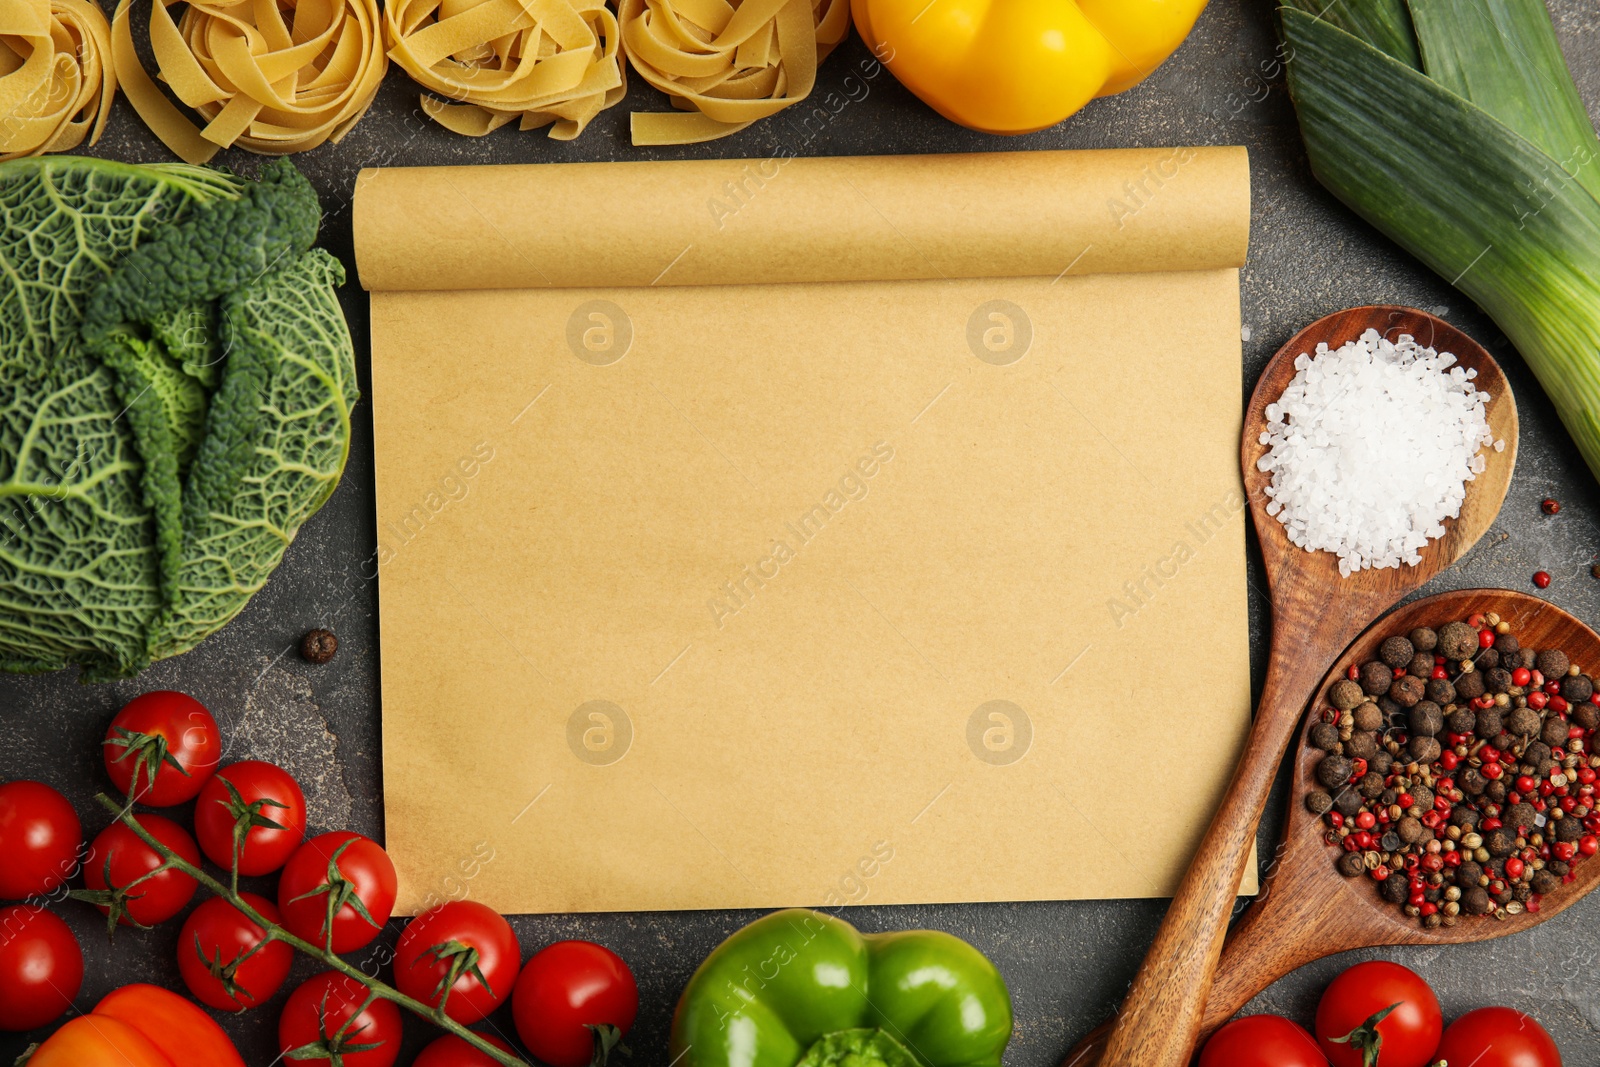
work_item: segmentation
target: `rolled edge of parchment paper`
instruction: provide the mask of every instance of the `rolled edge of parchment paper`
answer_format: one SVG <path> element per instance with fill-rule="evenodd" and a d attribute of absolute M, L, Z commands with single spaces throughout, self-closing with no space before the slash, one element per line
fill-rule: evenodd
<path fill-rule="evenodd" d="M 1248 157 L 1242 146 L 902 156 L 666 161 L 367 169 L 357 179 L 353 223 L 360 282 L 368 290 L 449 290 L 902 280 L 1217 269 L 1243 266 L 1248 243 L 1250 200 Z"/>

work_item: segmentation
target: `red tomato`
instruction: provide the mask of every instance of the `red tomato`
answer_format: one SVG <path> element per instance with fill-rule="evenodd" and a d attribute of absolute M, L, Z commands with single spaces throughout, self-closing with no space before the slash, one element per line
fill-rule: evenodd
<path fill-rule="evenodd" d="M 212 862 L 226 870 L 233 869 L 236 827 L 248 828 L 239 846 L 238 872 L 244 876 L 266 875 L 282 867 L 303 840 L 306 827 L 306 805 L 304 795 L 292 776 L 274 764 L 260 761 L 246 761 L 230 765 L 206 782 L 199 795 L 195 810 L 195 834 L 204 853 Z"/>
<path fill-rule="evenodd" d="M 17 781 L 0 785 L 0 900 L 20 900 L 47 893 L 60 886 L 74 873 L 84 842 L 80 821 L 70 803 L 58 792 L 47 785 L 30 781 Z"/>
<path fill-rule="evenodd" d="M 85 861 L 84 878 L 86 888 L 98 891 L 127 887 L 138 879 L 161 866 L 162 858 L 122 822 L 117 821 L 100 833 L 91 845 Z M 145 879 L 127 890 L 120 922 L 125 925 L 153 926 L 176 916 L 193 897 L 198 883 L 190 876 L 174 868 Z M 142 814 L 136 817 L 145 830 L 178 856 L 196 866 L 202 862 L 194 840 L 182 827 L 161 816 Z M 96 905 L 104 913 L 110 913 L 106 905 Z"/>
<path fill-rule="evenodd" d="M 337 1053 L 344 1067 L 391 1067 L 399 1056 L 402 1024 L 398 1008 L 392 1001 L 379 999 L 361 1011 L 368 994 L 365 986 L 338 972 L 328 971 L 307 980 L 291 994 L 279 1019 L 279 1043 L 287 1062 L 302 1065 L 331 1064 L 329 1053 Z M 377 1046 L 360 1051 L 345 1051 L 353 1046 Z M 294 1055 L 295 1050 L 306 1050 L 308 1054 Z"/>
<path fill-rule="evenodd" d="M 1315 1031 L 1319 1045 L 1334 1067 L 1363 1067 L 1363 1049 L 1381 1041 L 1374 1067 L 1423 1067 L 1430 1062 L 1431 1054 L 1438 1044 L 1442 1026 L 1440 1006 L 1432 990 L 1420 976 L 1400 965 L 1385 960 L 1357 964 L 1341 974 L 1325 991 L 1317 1009 Z M 1375 1034 L 1361 1034 L 1341 1044 L 1334 1040 L 1360 1031 L 1371 1017 L 1393 1007 L 1392 1011 L 1376 1025 Z"/>
<path fill-rule="evenodd" d="M 1561 1057 L 1553 1038 L 1531 1017 L 1506 1007 L 1484 1007 L 1462 1016 L 1449 1026 L 1433 1058 L 1468 1067 L 1562 1067 Z"/>
<path fill-rule="evenodd" d="M 103 743 L 104 764 L 114 785 L 125 794 L 133 792 L 141 803 L 161 808 L 193 800 L 214 772 L 221 757 L 222 745 L 216 722 L 206 708 L 192 697 L 173 691 L 153 691 L 133 699 L 113 719 Z"/>
<path fill-rule="evenodd" d="M 535 1057 L 554 1067 L 586 1067 L 594 1057 L 595 1037 L 589 1026 L 612 1025 L 626 1035 L 638 1011 L 638 992 L 635 979 L 625 962 L 612 951 L 591 942 L 573 940 L 554 943 L 532 956 L 518 979 L 513 996 L 514 1023 L 523 1042 Z"/>
<path fill-rule="evenodd" d="M 202 1064 L 206 1067 L 244 1067 L 244 1062 L 222 1028 L 204 1011 L 178 994 L 147 984 L 133 984 L 113 990 L 96 1005 L 90 1016 L 96 1020 L 115 1019 L 137 1030 L 166 1057 L 179 1067 Z"/>
<path fill-rule="evenodd" d="M 401 992 L 437 1007 L 452 969 L 456 974 L 444 1004 L 448 1017 L 467 1025 L 486 1017 L 512 994 L 521 962 L 520 947 L 508 922 L 492 909 L 474 901 L 456 901 L 434 908 L 409 924 L 398 941 L 395 960 L 395 983 Z"/>
<path fill-rule="evenodd" d="M 293 962 L 294 950 L 280 940 L 264 943 L 265 931 L 223 898 L 213 897 L 201 904 L 187 917 L 178 940 L 178 961 L 181 974 L 192 995 L 203 1004 L 222 1011 L 241 1011 L 271 999 L 285 982 Z M 278 909 L 264 897 L 242 892 L 240 897 L 271 923 L 282 923 Z M 215 971 L 226 968 L 243 959 L 231 975 L 232 989 Z"/>
<path fill-rule="evenodd" d="M 85 1014 L 70 1020 L 54 1032 L 27 1060 L 27 1067 L 176 1067 L 173 1061 L 138 1030 L 119 1020 Z"/>
<path fill-rule="evenodd" d="M 501 1067 L 498 1062 L 454 1035 L 447 1034 L 435 1040 L 425 1047 L 413 1062 L 412 1067 Z M 513 1048 L 505 1041 L 492 1035 L 480 1034 L 483 1039 L 500 1050 L 514 1054 Z"/>
<path fill-rule="evenodd" d="M 327 912 L 331 902 L 340 904 L 332 920 L 332 950 L 337 953 L 351 952 L 372 942 L 392 913 L 398 892 L 394 866 L 383 849 L 370 839 L 345 830 L 321 835 L 300 846 L 286 864 L 279 884 L 278 901 L 288 931 L 317 945 L 326 943 L 328 936 Z"/>
<path fill-rule="evenodd" d="M 1220 1028 L 1205 1045 L 1197 1067 L 1328 1067 L 1328 1062 L 1309 1033 L 1297 1024 L 1278 1016 L 1258 1015 L 1234 1020 Z"/>
<path fill-rule="evenodd" d="M 0 1031 L 30 1031 L 54 1021 L 67 1011 L 78 993 L 83 976 L 83 958 L 79 944 L 67 924 L 51 912 L 38 907 L 19 905 L 0 909 Z"/>

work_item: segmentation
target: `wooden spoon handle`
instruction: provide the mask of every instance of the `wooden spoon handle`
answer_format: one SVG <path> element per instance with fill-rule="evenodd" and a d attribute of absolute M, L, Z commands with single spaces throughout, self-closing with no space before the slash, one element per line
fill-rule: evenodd
<path fill-rule="evenodd" d="M 1300 611 L 1275 613 L 1272 657 L 1254 725 L 1229 786 L 1120 1011 L 1100 1062 L 1110 1067 L 1184 1067 L 1197 1040 L 1236 893 L 1251 853 L 1251 846 L 1275 776 L 1311 690 L 1340 646 L 1319 638 L 1325 629 Z"/>

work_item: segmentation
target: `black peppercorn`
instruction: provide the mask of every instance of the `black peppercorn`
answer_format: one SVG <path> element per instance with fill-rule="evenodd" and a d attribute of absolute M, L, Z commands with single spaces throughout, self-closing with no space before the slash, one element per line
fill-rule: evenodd
<path fill-rule="evenodd" d="M 1531 670 L 1536 666 L 1537 654 L 1535 650 L 1528 648 L 1521 648 L 1518 654 L 1518 661 L 1515 665 L 1507 664 L 1508 667 L 1513 666 Z"/>
<path fill-rule="evenodd" d="M 1483 874 L 1483 869 L 1478 863 L 1472 860 L 1464 860 L 1456 870 L 1456 878 L 1457 884 L 1464 887 L 1474 885 L 1478 883 Z"/>
<path fill-rule="evenodd" d="M 1426 684 L 1426 690 L 1427 698 L 1443 706 L 1454 703 L 1458 697 L 1454 685 L 1449 679 L 1430 679 Z"/>
<path fill-rule="evenodd" d="M 1483 673 L 1476 671 L 1461 673 L 1453 681 L 1457 700 L 1471 700 L 1483 695 L 1485 688 Z"/>
<path fill-rule="evenodd" d="M 1433 629 L 1426 627 L 1418 627 L 1409 633 L 1408 638 L 1416 650 L 1425 653 L 1432 653 L 1436 650 L 1438 641 L 1437 633 Z"/>
<path fill-rule="evenodd" d="M 1502 733 L 1489 741 L 1496 749 L 1502 752 L 1509 750 L 1515 742 L 1514 736 L 1508 733 Z"/>
<path fill-rule="evenodd" d="M 1503 823 L 1508 827 L 1521 833 L 1528 832 L 1535 828 L 1537 812 L 1532 805 L 1525 802 L 1519 802 L 1509 806 L 1502 816 Z"/>
<path fill-rule="evenodd" d="M 1320 722 L 1312 726 L 1309 739 L 1311 744 L 1318 749 L 1333 753 L 1342 752 L 1339 728 L 1333 724 Z"/>
<path fill-rule="evenodd" d="M 1412 735 L 1436 736 L 1443 728 L 1444 722 L 1442 710 L 1437 703 L 1423 699 L 1413 706 L 1408 717 L 1408 725 Z"/>
<path fill-rule="evenodd" d="M 1337 867 L 1340 873 L 1349 879 L 1364 874 L 1366 869 L 1363 856 L 1360 852 L 1348 852 L 1342 854 L 1338 862 Z"/>
<path fill-rule="evenodd" d="M 1369 760 L 1369 769 L 1385 776 L 1389 774 L 1393 766 L 1393 757 L 1384 749 L 1380 748 Z"/>
<path fill-rule="evenodd" d="M 1500 858 L 1509 855 L 1515 848 L 1515 834 L 1504 826 L 1490 831 L 1483 835 L 1484 846 L 1492 857 Z"/>
<path fill-rule="evenodd" d="M 1568 843 L 1577 842 L 1583 836 L 1584 830 L 1581 820 L 1568 815 L 1546 826 L 1547 833 L 1553 829 L 1555 840 L 1559 842 Z"/>
<path fill-rule="evenodd" d="M 1393 679 L 1389 691 L 1389 696 L 1403 708 L 1411 708 L 1425 697 L 1426 685 L 1422 680 L 1410 675 L 1404 675 L 1398 678 Z"/>
<path fill-rule="evenodd" d="M 1560 879 L 1547 870 L 1540 870 L 1534 873 L 1530 884 L 1534 893 L 1544 895 L 1554 891 L 1560 884 Z"/>
<path fill-rule="evenodd" d="M 1564 861 L 1552 860 L 1546 863 L 1545 869 L 1559 877 L 1564 878 L 1570 871 L 1570 865 Z"/>
<path fill-rule="evenodd" d="M 1375 731 L 1381 729 L 1384 724 L 1384 715 L 1377 705 L 1369 701 L 1358 705 L 1353 712 L 1353 725 L 1356 730 L 1365 731 Z"/>
<path fill-rule="evenodd" d="M 1316 779 L 1328 789 L 1338 789 L 1347 783 L 1353 769 L 1352 762 L 1341 755 L 1329 754 L 1318 763 L 1316 769 Z"/>
<path fill-rule="evenodd" d="M 1380 796 L 1380 803 L 1383 807 L 1387 808 L 1394 805 L 1397 801 L 1399 793 L 1398 789 L 1390 787 Z"/>
<path fill-rule="evenodd" d="M 1590 703 L 1585 703 L 1574 708 L 1572 712 L 1572 721 L 1585 729 L 1594 729 L 1600 726 L 1600 708 Z"/>
<path fill-rule="evenodd" d="M 1389 690 L 1394 677 L 1393 671 L 1382 662 L 1374 660 L 1363 665 L 1359 672 L 1359 680 L 1361 687 L 1367 694 L 1375 696 L 1386 694 Z"/>
<path fill-rule="evenodd" d="M 1359 731 L 1353 733 L 1349 741 L 1343 744 L 1343 752 L 1353 758 L 1366 759 L 1370 764 L 1380 750 L 1378 746 L 1376 735 L 1369 732 Z"/>
<path fill-rule="evenodd" d="M 1460 734 L 1469 734 L 1474 732 L 1476 727 L 1476 714 L 1471 708 L 1458 708 L 1446 718 L 1446 724 L 1450 732 Z"/>
<path fill-rule="evenodd" d="M 1594 691 L 1593 681 L 1589 676 L 1581 674 L 1575 676 L 1570 674 L 1561 680 L 1560 687 L 1562 697 L 1573 704 L 1589 701 Z"/>
<path fill-rule="evenodd" d="M 1406 637 L 1394 636 L 1384 640 L 1379 649 L 1379 658 L 1391 668 L 1400 668 L 1408 666 L 1415 652 L 1414 646 Z"/>
<path fill-rule="evenodd" d="M 1500 734 L 1503 728 L 1502 716 L 1497 708 L 1478 709 L 1475 715 L 1475 725 L 1474 732 L 1481 738 L 1493 738 Z"/>
<path fill-rule="evenodd" d="M 1551 758 L 1551 748 L 1542 741 L 1534 741 L 1529 744 L 1524 751 L 1522 759 L 1525 764 L 1531 764 L 1537 770 L 1540 764 Z"/>
<path fill-rule="evenodd" d="M 1392 904 L 1400 904 L 1406 901 L 1408 896 L 1408 889 L 1405 878 L 1399 873 L 1391 873 L 1390 877 L 1379 883 L 1381 894 L 1386 901 Z"/>
<path fill-rule="evenodd" d="M 1432 656 L 1426 653 L 1417 652 L 1406 669 L 1408 673 L 1425 681 L 1430 678 L 1434 667 L 1434 661 Z"/>
<path fill-rule="evenodd" d="M 1528 884 L 1522 882 L 1517 882 L 1511 886 L 1511 890 L 1513 898 L 1522 903 L 1526 903 L 1534 893 Z"/>
<path fill-rule="evenodd" d="M 1539 733 L 1541 724 L 1539 713 L 1531 708 L 1515 708 L 1505 717 L 1504 728 L 1516 737 L 1530 737 Z M 1479 736 L 1484 736 L 1485 732 L 1480 729 Z"/>
<path fill-rule="evenodd" d="M 1538 653 L 1535 664 L 1547 680 L 1558 680 L 1567 674 L 1570 662 L 1566 654 L 1559 649 L 1551 649 Z"/>
<path fill-rule="evenodd" d="M 1409 739 L 1407 747 L 1408 753 L 1415 762 L 1422 764 L 1428 764 L 1438 759 L 1442 752 L 1442 748 L 1437 738 L 1426 736 L 1414 736 Z"/>
<path fill-rule="evenodd" d="M 1499 667 L 1495 667 L 1487 671 L 1485 675 L 1485 681 L 1490 691 L 1494 693 L 1506 693 L 1512 688 L 1513 684 L 1511 672 Z"/>
<path fill-rule="evenodd" d="M 1465 622 L 1449 622 L 1438 630 L 1438 641 L 1436 651 L 1451 660 L 1459 660 L 1467 658 L 1475 654 L 1479 648 L 1478 632 Z"/>
<path fill-rule="evenodd" d="M 1504 778 L 1489 780 L 1483 795 L 1493 802 L 1498 803 L 1504 802 L 1508 794 L 1508 787 Z"/>
<path fill-rule="evenodd" d="M 1368 799 L 1377 799 L 1385 790 L 1384 776 L 1376 772 L 1368 772 L 1357 784 L 1357 791 L 1364 797 Z"/>
<path fill-rule="evenodd" d="M 1476 666 L 1479 670 L 1486 671 L 1501 666 L 1499 653 L 1492 648 L 1480 650 L 1475 659 Z"/>
<path fill-rule="evenodd" d="M 1514 656 L 1520 652 L 1520 644 L 1518 638 L 1513 634 L 1509 633 L 1497 634 L 1494 645 L 1502 660 L 1502 666 L 1513 666 L 1508 661 L 1510 657 Z"/>
<path fill-rule="evenodd" d="M 1329 703 L 1341 711 L 1352 709 L 1364 699 L 1362 687 L 1355 682 L 1346 678 L 1336 682 L 1329 688 L 1328 697 Z"/>
<path fill-rule="evenodd" d="M 1432 809 L 1435 798 L 1434 792 L 1427 786 L 1420 784 L 1415 784 L 1410 789 L 1413 800 L 1412 808 L 1424 812 Z"/>
<path fill-rule="evenodd" d="M 1386 852 L 1398 852 L 1402 846 L 1402 843 L 1398 835 L 1395 831 L 1391 830 L 1384 833 L 1380 841 L 1380 847 Z"/>
<path fill-rule="evenodd" d="M 329 629 L 317 628 L 308 632 L 303 636 L 300 646 L 301 656 L 307 661 L 314 664 L 325 664 L 335 656 L 339 646 L 338 638 Z"/>
<path fill-rule="evenodd" d="M 1386 717 L 1392 719 L 1399 715 L 1404 709 L 1386 693 L 1377 697 L 1375 702 L 1381 713 Z"/>
<path fill-rule="evenodd" d="M 1330 811 L 1333 806 L 1332 797 L 1327 793 L 1320 790 L 1316 790 L 1307 794 L 1305 799 L 1306 807 L 1312 814 L 1320 816 Z"/>
<path fill-rule="evenodd" d="M 1568 738 L 1569 726 L 1567 722 L 1556 715 L 1552 714 L 1543 724 L 1540 735 L 1541 741 L 1553 747 L 1565 744 Z"/>
<path fill-rule="evenodd" d="M 1474 886 L 1464 891 L 1460 902 L 1462 911 L 1466 914 L 1474 916 L 1481 916 L 1487 914 L 1490 909 L 1490 901 L 1486 890 L 1478 886 Z"/>
<path fill-rule="evenodd" d="M 1344 816 L 1352 816 L 1358 813 L 1363 807 L 1364 801 L 1358 790 L 1352 787 L 1345 787 L 1334 795 L 1334 809 Z"/>
<path fill-rule="evenodd" d="M 1476 828 L 1483 816 L 1473 807 L 1463 804 L 1452 809 L 1450 820 L 1451 824 L 1455 825 L 1466 831 Z"/>
<path fill-rule="evenodd" d="M 1458 773 L 1456 780 L 1458 786 L 1462 791 L 1470 796 L 1477 796 L 1483 794 L 1488 781 L 1477 768 L 1467 766 Z"/>

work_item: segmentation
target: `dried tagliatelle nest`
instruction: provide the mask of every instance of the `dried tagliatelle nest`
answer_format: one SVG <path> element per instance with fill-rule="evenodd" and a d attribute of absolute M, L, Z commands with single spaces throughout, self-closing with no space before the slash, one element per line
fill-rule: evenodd
<path fill-rule="evenodd" d="M 0 0 L 0 121 L 0 161 L 74 149 L 87 138 L 96 142 L 102 133 L 117 87 L 110 60 L 110 25 L 97 5 L 87 0 Z"/>
<path fill-rule="evenodd" d="M 237 146 L 262 154 L 281 155 L 308 150 L 329 141 L 338 142 L 367 111 L 388 66 L 381 44 L 377 0 L 221 0 L 187 3 L 176 22 L 169 9 L 183 0 L 153 0 L 149 24 L 150 40 L 160 76 L 177 99 L 207 120 L 203 127 L 196 126 L 159 89 L 137 55 L 129 21 L 132 0 L 120 0 L 113 22 L 112 49 L 118 80 L 136 111 L 167 146 L 189 163 L 205 163 L 221 148 Z"/>
<path fill-rule="evenodd" d="M 633 67 L 652 85 L 668 94 L 683 114 L 634 113 L 631 126 L 634 145 L 694 143 L 726 136 L 807 97 L 814 85 L 817 65 L 848 33 L 850 16 L 848 0 L 619 0 L 624 44 Z"/>
<path fill-rule="evenodd" d="M 389 55 L 421 85 L 444 99 L 423 95 L 423 111 L 454 132 L 479 137 L 518 119 L 522 130 L 551 126 L 549 137 L 572 140 L 602 110 L 621 100 L 625 90 L 617 20 L 603 0 L 387 0 L 384 16 Z"/>

